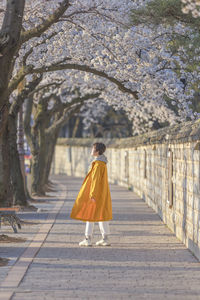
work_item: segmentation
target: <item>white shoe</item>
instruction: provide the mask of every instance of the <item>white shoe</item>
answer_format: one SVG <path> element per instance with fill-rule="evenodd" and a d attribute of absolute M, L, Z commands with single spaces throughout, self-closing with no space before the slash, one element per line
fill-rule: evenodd
<path fill-rule="evenodd" d="M 84 240 L 79 243 L 79 246 L 92 246 L 91 239 L 89 238 L 85 238 Z"/>
<path fill-rule="evenodd" d="M 110 246 L 111 245 L 108 240 L 108 238 L 103 238 L 95 243 L 97 244 L 95 245 L 100 246 Z"/>

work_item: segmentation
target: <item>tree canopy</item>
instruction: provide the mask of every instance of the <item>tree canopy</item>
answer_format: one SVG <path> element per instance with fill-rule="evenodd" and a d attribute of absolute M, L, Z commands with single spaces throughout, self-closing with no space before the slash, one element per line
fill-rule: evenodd
<path fill-rule="evenodd" d="M 199 117 L 197 112 L 191 108 L 191 100 L 195 91 L 193 87 L 196 83 L 198 68 L 194 70 L 187 70 L 185 49 L 180 47 L 176 52 L 168 45 L 174 36 L 190 36 L 193 29 L 188 24 L 184 24 L 180 19 L 183 15 L 180 2 L 177 14 L 179 18 L 176 23 L 166 25 L 160 22 L 163 18 L 163 14 L 167 15 L 167 8 L 163 10 L 161 17 L 157 14 L 158 21 L 154 24 L 141 22 L 133 24 L 133 10 L 142 19 L 141 9 L 148 9 L 148 5 L 157 13 L 157 6 L 148 1 L 88 1 L 42 1 L 39 6 L 37 1 L 26 1 L 25 13 L 21 38 L 21 48 L 15 62 L 15 67 L 9 87 L 11 94 L 19 81 L 25 77 L 31 80 L 31 74 L 39 74 L 49 72 L 43 78 L 44 82 L 51 81 L 56 77 L 65 78 L 64 88 L 66 84 L 72 87 L 79 86 L 83 94 L 96 89 L 102 91 L 101 96 L 107 103 L 119 109 L 124 109 L 133 123 L 134 135 L 152 129 L 154 121 L 174 123 Z M 154 1 L 166 8 L 165 2 L 173 3 L 169 1 Z M 187 16 L 189 21 L 192 16 Z"/>

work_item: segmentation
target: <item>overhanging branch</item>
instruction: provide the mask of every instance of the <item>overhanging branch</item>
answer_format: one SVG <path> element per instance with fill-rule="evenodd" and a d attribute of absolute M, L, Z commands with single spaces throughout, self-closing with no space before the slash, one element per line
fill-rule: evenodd
<path fill-rule="evenodd" d="M 36 68 L 31 71 L 31 73 L 38 73 L 40 74 L 46 72 L 52 72 L 62 70 L 77 70 L 93 74 L 106 79 L 113 83 L 117 85 L 120 91 L 131 94 L 136 99 L 138 99 L 138 93 L 137 91 L 133 91 L 130 89 L 124 86 L 124 84 L 117 79 L 113 77 L 110 76 L 103 71 L 98 70 L 93 68 L 86 65 L 72 64 L 56 64 L 46 67 Z"/>

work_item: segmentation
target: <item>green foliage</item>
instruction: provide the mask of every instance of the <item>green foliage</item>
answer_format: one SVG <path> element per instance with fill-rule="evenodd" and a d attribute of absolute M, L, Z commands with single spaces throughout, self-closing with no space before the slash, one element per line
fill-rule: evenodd
<path fill-rule="evenodd" d="M 193 108 L 194 108 L 195 111 L 199 113 L 200 113 L 200 94 L 198 93 L 197 93 L 193 96 L 195 97 L 191 100 L 192 104 L 192 105 L 189 106 Z"/>
<path fill-rule="evenodd" d="M 131 11 L 131 15 L 132 25 L 138 25 L 142 24 L 147 25 L 156 26 L 161 24 L 167 27 L 175 25 L 179 22 L 188 27 L 193 31 L 189 33 L 184 35 L 176 33 L 172 33 L 170 39 L 167 46 L 170 51 L 174 54 L 179 56 L 186 65 L 185 72 L 192 72 L 196 71 L 199 66 L 200 44 L 200 18 L 194 18 L 191 13 L 185 14 L 182 11 L 182 4 L 181 0 L 152 0 L 140 9 Z M 196 96 L 191 100 L 193 104 L 189 106 L 195 111 L 200 112 L 199 94 L 199 83 L 198 80 L 192 87 L 196 92 Z M 169 108 L 173 110 L 177 115 L 178 111 L 178 108 L 170 103 L 174 100 L 166 97 L 166 102 Z M 174 71 L 181 77 L 180 69 L 181 69 L 176 60 L 174 60 L 175 68 L 174 66 Z M 182 47 L 183 51 L 179 51 Z"/>
<path fill-rule="evenodd" d="M 186 26 L 189 26 L 194 33 L 186 35 L 181 35 L 177 33 L 171 34 L 171 39 L 168 44 L 168 48 L 175 54 L 181 46 L 186 50 L 187 56 L 187 71 L 191 72 L 195 70 L 197 65 L 198 65 L 195 58 L 197 54 L 197 50 L 200 44 L 200 18 L 194 18 L 191 13 L 187 14 L 183 14 L 181 10 L 182 6 L 181 0 L 153 0 L 146 4 L 143 8 L 136 10 L 132 10 L 131 15 L 132 25 L 146 24 L 146 25 L 150 24 L 155 26 L 161 24 L 167 26 L 171 26 L 176 25 L 178 21 L 182 23 Z M 177 67 L 177 73 L 178 71 L 178 66 Z"/>
<path fill-rule="evenodd" d="M 131 15 L 132 25 L 147 24 L 152 24 L 157 25 L 161 24 L 172 25 L 176 23 L 179 21 L 186 24 L 199 30 L 200 26 L 200 18 L 194 18 L 191 13 L 186 14 L 182 13 L 182 5 L 181 0 L 154 0 L 144 5 L 146 6 L 137 10 L 132 10 Z"/>

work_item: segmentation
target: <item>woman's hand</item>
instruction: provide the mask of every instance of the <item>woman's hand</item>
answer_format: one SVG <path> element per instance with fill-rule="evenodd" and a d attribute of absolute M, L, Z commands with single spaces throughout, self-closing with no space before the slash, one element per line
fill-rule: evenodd
<path fill-rule="evenodd" d="M 97 201 L 93 198 L 91 198 L 92 203 L 93 202 L 95 202 Z"/>

